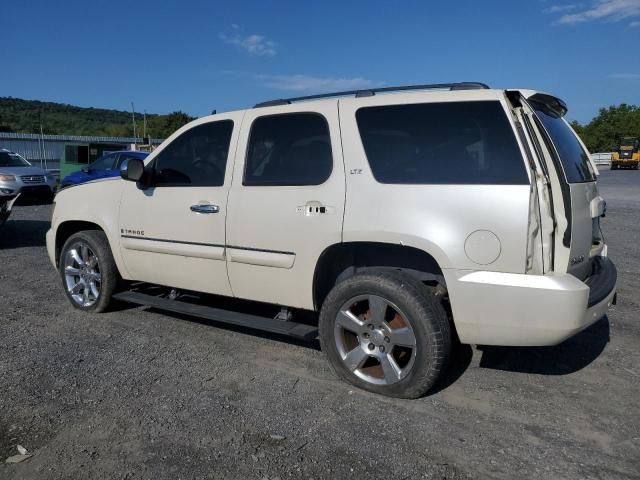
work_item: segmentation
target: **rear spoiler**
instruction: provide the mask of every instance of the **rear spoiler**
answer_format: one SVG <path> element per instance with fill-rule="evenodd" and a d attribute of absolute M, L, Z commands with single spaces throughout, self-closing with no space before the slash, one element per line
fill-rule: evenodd
<path fill-rule="evenodd" d="M 559 98 L 549 94 L 527 90 L 520 90 L 519 92 L 530 102 L 535 102 L 549 115 L 555 117 L 560 118 L 565 116 L 568 110 L 566 103 Z"/>
<path fill-rule="evenodd" d="M 550 116 L 558 118 L 561 118 L 565 116 L 568 110 L 565 102 L 561 99 L 550 94 L 522 89 L 524 90 L 506 90 L 507 94 L 518 94 L 525 98 L 528 102 L 537 104 L 534 106 L 540 109 Z M 584 150 L 587 154 L 589 151 L 581 138 L 573 129 L 566 119 L 564 121 L 571 129 Z M 588 157 L 589 162 L 596 176 L 599 176 L 599 171 L 594 161 L 589 153 Z"/>

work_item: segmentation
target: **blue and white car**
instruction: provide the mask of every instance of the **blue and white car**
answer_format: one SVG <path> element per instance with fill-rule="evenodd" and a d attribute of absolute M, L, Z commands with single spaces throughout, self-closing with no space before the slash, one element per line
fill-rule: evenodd
<path fill-rule="evenodd" d="M 148 152 L 134 151 L 126 150 L 128 151 L 121 151 L 111 152 L 100 157 L 86 167 L 79 171 L 74 172 L 64 177 L 61 182 L 61 188 L 84 183 L 104 178 L 115 177 L 120 175 L 119 168 L 123 161 L 128 159 L 135 158 L 143 160 L 148 156 Z"/>
<path fill-rule="evenodd" d="M 4 196 L 11 196 L 20 194 L 24 197 L 36 197 L 48 199 L 52 199 L 56 186 L 56 178 L 49 172 L 41 168 L 33 166 L 23 157 L 18 154 L 5 149 L 0 149 L 0 194 Z"/>

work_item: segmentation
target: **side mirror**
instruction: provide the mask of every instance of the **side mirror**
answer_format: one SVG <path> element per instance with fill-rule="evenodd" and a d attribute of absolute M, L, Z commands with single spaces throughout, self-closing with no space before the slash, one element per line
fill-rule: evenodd
<path fill-rule="evenodd" d="M 90 173 L 90 167 L 85 167 L 80 170 L 84 173 Z"/>
<path fill-rule="evenodd" d="M 130 158 L 124 160 L 121 165 L 120 170 L 120 176 L 125 180 L 137 182 L 141 180 L 143 176 L 144 172 L 144 164 L 142 160 L 135 158 Z"/>

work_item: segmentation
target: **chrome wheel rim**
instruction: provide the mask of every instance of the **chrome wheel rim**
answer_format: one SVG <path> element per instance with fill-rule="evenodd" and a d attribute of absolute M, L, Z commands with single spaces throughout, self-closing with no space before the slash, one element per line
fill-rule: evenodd
<path fill-rule="evenodd" d="M 405 314 L 395 305 L 381 296 L 373 295 L 360 295 L 349 300 L 340 308 L 335 322 L 334 333 L 336 347 L 345 367 L 362 380 L 377 385 L 389 385 L 399 382 L 407 376 L 414 365 L 417 347 L 415 334 Z"/>
<path fill-rule="evenodd" d="M 101 275 L 98 257 L 85 242 L 77 242 L 66 251 L 64 259 L 64 273 L 65 285 L 68 293 L 75 304 L 84 307 L 89 307 L 95 304 L 99 299 L 101 287 Z"/>

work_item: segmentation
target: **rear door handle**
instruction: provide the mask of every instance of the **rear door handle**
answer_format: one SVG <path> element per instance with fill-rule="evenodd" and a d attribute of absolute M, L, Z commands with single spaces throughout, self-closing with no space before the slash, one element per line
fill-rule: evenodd
<path fill-rule="evenodd" d="M 195 204 L 190 207 L 191 211 L 196 213 L 207 214 L 218 213 L 220 209 L 219 210 L 219 206 L 211 204 Z"/>

